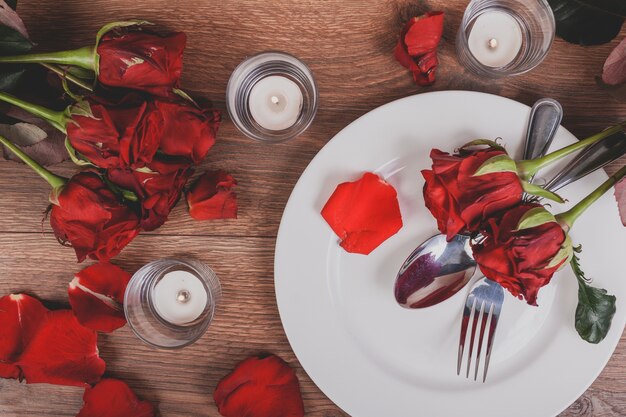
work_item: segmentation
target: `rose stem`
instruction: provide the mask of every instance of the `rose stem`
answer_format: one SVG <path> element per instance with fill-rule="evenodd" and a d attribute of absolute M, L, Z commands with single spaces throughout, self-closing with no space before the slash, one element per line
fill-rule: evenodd
<path fill-rule="evenodd" d="M 590 137 L 536 159 L 530 160 L 524 160 L 517 162 L 518 171 L 523 178 L 526 179 L 531 177 L 544 167 L 568 155 L 584 148 L 624 129 L 626 122 L 622 122 Z"/>
<path fill-rule="evenodd" d="M 596 189 L 567 211 L 557 215 L 556 217 L 559 222 L 567 228 L 571 228 L 576 219 L 589 207 L 617 183 L 626 175 L 626 165 L 610 177 Z"/>
<path fill-rule="evenodd" d="M 0 92 L 0 100 L 11 104 L 47 121 L 53 126 L 65 134 L 66 130 L 65 126 L 67 119 L 67 117 L 65 113 L 61 111 L 55 111 L 42 106 L 27 102 L 9 94 Z"/>
<path fill-rule="evenodd" d="M 70 65 L 94 71 L 96 71 L 96 59 L 93 45 L 72 50 L 55 52 L 27 54 L 10 56 L 4 56 L 0 57 L 0 63 L 40 63 Z"/>
<path fill-rule="evenodd" d="M 77 77 L 62 69 L 57 66 L 52 64 L 42 63 L 41 65 L 46 68 L 52 71 L 58 75 L 62 78 L 67 80 L 93 93 L 93 87 L 89 84 Z"/>
<path fill-rule="evenodd" d="M 18 157 L 27 165 L 40 175 L 43 178 L 55 189 L 62 187 L 67 181 L 65 177 L 58 176 L 49 171 L 25 153 L 17 146 L 4 137 L 0 135 L 0 143 L 5 146 Z"/>

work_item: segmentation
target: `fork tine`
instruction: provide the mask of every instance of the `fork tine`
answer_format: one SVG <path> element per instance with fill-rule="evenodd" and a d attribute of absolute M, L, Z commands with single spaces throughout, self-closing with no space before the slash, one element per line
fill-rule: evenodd
<path fill-rule="evenodd" d="M 491 318 L 490 328 L 488 333 L 487 340 L 486 354 L 485 361 L 483 377 L 483 383 L 485 382 L 488 370 L 491 354 L 494 338 L 495 340 L 495 334 L 496 328 L 498 321 L 499 316 L 499 312 L 494 311 Z"/>
<path fill-rule="evenodd" d="M 481 317 L 481 327 L 478 342 L 478 347 L 476 357 L 475 372 L 474 379 L 476 382 L 478 373 L 483 342 L 485 332 L 489 317 L 492 317 L 494 306 L 492 302 L 488 308 L 485 304 L 485 308 Z"/>
<path fill-rule="evenodd" d="M 461 325 L 458 354 L 457 369 L 457 375 L 460 375 L 460 371 L 462 362 L 466 338 L 468 325 L 470 320 L 471 313 L 473 312 L 473 304 L 471 308 L 467 302 L 464 307 Z"/>
<path fill-rule="evenodd" d="M 474 345 L 476 330 L 478 323 L 479 318 L 482 314 L 484 307 L 484 301 L 480 304 L 480 309 L 474 302 L 474 316 L 473 316 L 471 333 L 470 342 L 468 356 L 468 361 L 467 365 L 466 378 L 469 378 L 470 366 L 471 366 L 473 349 Z"/>

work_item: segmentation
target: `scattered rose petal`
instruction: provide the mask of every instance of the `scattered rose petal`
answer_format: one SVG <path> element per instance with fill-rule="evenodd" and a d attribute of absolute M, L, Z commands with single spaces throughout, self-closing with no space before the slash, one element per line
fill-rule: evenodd
<path fill-rule="evenodd" d="M 214 398 L 221 416 L 228 417 L 299 417 L 304 416 L 304 408 L 300 392 L 299 382 L 295 374 L 286 362 L 274 355 L 263 357 L 255 357 L 249 358 L 238 364 L 234 371 L 222 379 L 218 384 L 214 393 Z"/>
<path fill-rule="evenodd" d="M 232 189 L 238 182 L 229 174 L 221 170 L 215 171 L 207 171 L 192 185 L 186 196 L 189 207 L 189 212 L 192 218 L 199 220 L 237 218 L 237 212 L 238 208 L 236 194 Z"/>
<path fill-rule="evenodd" d="M 155 414 L 152 404 L 146 401 L 140 401 L 132 390 L 122 381 L 114 379 L 103 379 L 93 387 L 87 387 L 83 396 L 84 405 L 76 417 L 153 417 Z"/>
<path fill-rule="evenodd" d="M 111 332 L 125 325 L 126 321 L 123 309 L 123 300 L 126 287 L 132 276 L 117 266 L 107 262 L 92 265 L 84 269 L 77 274 L 69 285 L 68 291 L 70 304 L 79 322 L 84 326 L 96 331 L 105 332 Z"/>
<path fill-rule="evenodd" d="M 626 82 L 626 38 L 621 41 L 609 55 L 603 67 L 602 78 L 603 82 L 609 85 L 617 85 Z"/>
<path fill-rule="evenodd" d="M 95 332 L 81 325 L 70 310 L 49 311 L 45 320 L 16 363 L 22 370 L 23 375 L 27 383 L 47 383 L 60 385 L 81 386 L 97 382 L 105 371 L 105 362 L 98 356 L 97 341 L 97 336 Z"/>
<path fill-rule="evenodd" d="M 347 251 L 353 253 L 368 254 L 386 240 L 397 232 L 402 226 L 402 218 L 397 198 L 396 190 L 389 184 L 373 173 L 365 173 L 358 181 L 339 184 L 325 205 L 321 214 L 341 240 L 340 245 Z"/>
<path fill-rule="evenodd" d="M 621 219 L 623 225 L 626 226 L 626 180 L 622 180 L 615 185 L 615 195 L 618 205 L 618 207 Z"/>
<path fill-rule="evenodd" d="M 0 298 L 0 378 L 19 378 L 21 373 L 19 368 L 15 364 L 16 361 L 33 338 L 46 316 L 48 310 L 36 299 L 24 294 L 12 294 Z"/>

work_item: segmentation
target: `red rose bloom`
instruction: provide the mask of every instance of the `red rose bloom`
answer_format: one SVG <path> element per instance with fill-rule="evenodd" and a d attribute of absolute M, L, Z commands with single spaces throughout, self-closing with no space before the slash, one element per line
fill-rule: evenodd
<path fill-rule="evenodd" d="M 116 196 L 96 173 L 90 172 L 82 172 L 75 175 L 65 184 L 58 196 L 58 202 L 52 205 L 50 213 L 50 223 L 57 238 L 63 243 L 68 242 L 74 249 L 80 263 L 87 257 L 98 260 L 105 261 L 117 255 L 139 232 L 139 219 L 131 208 L 121 203 Z"/>
<path fill-rule="evenodd" d="M 499 211 L 515 206 L 521 202 L 523 193 L 523 186 L 516 172 L 508 171 L 494 171 L 480 175 L 476 175 L 479 168 L 487 161 L 500 155 L 506 156 L 506 151 L 494 148 L 488 148 L 483 150 L 473 151 L 462 149 L 459 154 L 451 155 L 435 149 L 432 150 L 430 156 L 433 162 L 432 170 L 423 170 L 422 174 L 426 181 L 423 191 L 426 206 L 437 220 L 439 230 L 450 239 L 455 235 L 460 233 L 477 232 L 480 224 L 484 218 L 488 217 Z"/>
<path fill-rule="evenodd" d="M 418 85 L 427 86 L 433 84 L 435 80 L 435 71 L 438 65 L 437 53 L 436 50 L 443 32 L 443 23 L 444 17 L 443 12 L 437 11 L 433 12 L 429 12 L 421 16 L 415 17 L 408 21 L 400 34 L 400 38 L 394 50 L 394 55 L 397 61 L 412 72 L 415 81 Z"/>
<path fill-rule="evenodd" d="M 236 194 L 232 189 L 237 183 L 235 179 L 224 171 L 218 170 L 216 171 L 207 171 L 195 182 L 187 193 L 186 197 L 189 207 L 189 212 L 192 218 L 199 220 L 223 219 L 230 218 L 237 218 L 237 212 L 238 208 L 237 203 Z"/>
<path fill-rule="evenodd" d="M 182 69 L 182 62 L 186 41 L 186 36 L 182 31 L 165 36 L 143 32 L 129 32 L 121 34 L 115 34 L 109 31 L 101 40 L 97 48 L 97 52 L 99 59 L 98 80 L 101 84 L 112 87 L 121 87 L 144 91 L 157 96 L 171 96 L 171 90 L 178 87 Z"/>
<path fill-rule="evenodd" d="M 97 167 L 104 168 L 113 168 L 126 166 L 141 168 L 152 160 L 159 146 L 163 132 L 163 116 L 156 108 L 154 104 L 138 99 L 134 96 L 126 96 L 122 102 L 116 105 L 107 104 L 91 99 L 79 104 L 71 110 L 73 112 L 71 120 L 66 124 L 66 130 L 69 142 L 75 150 Z M 87 106 L 89 115 L 84 113 Z"/>
<path fill-rule="evenodd" d="M 128 169 L 113 169 L 107 171 L 107 177 L 111 182 L 120 187 L 134 192 L 139 198 L 141 206 L 141 216 L 140 225 L 143 230 L 150 231 L 160 227 L 167 219 L 169 214 L 180 198 L 182 190 L 193 171 L 190 162 L 183 158 L 175 158 L 171 159 L 156 159 L 146 166 L 147 169 L 139 171 Z"/>
<path fill-rule="evenodd" d="M 155 104 L 161 113 L 164 120 L 164 129 L 161 137 L 160 148 L 162 152 L 168 155 L 185 157 L 197 164 L 201 162 L 215 142 L 215 137 L 220 121 L 220 114 L 218 110 L 200 109 L 194 106 L 164 101 L 156 101 Z"/>
<path fill-rule="evenodd" d="M 225 377 L 218 383 L 213 396 L 219 412 L 224 417 L 304 417 L 304 408 L 298 380 L 293 370 L 280 358 L 274 355 L 262 357 L 251 357 L 238 364 L 234 371 Z"/>
<path fill-rule="evenodd" d="M 525 203 L 509 209 L 499 215 L 486 220 L 480 231 L 484 238 L 477 243 L 472 243 L 473 255 L 482 273 L 488 278 L 499 283 L 515 296 L 526 300 L 528 304 L 535 305 L 539 289 L 549 283 L 554 273 L 568 260 L 572 253 L 571 241 L 561 226 L 552 215 L 539 204 Z"/>

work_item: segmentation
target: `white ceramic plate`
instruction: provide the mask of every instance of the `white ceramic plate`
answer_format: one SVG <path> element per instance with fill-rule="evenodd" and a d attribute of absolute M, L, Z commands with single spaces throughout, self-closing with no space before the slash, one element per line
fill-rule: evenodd
<path fill-rule="evenodd" d="M 449 151 L 474 138 L 502 138 L 512 155 L 519 155 L 530 109 L 521 103 L 493 95 L 472 92 L 452 91 L 415 95 L 383 106 L 356 120 L 333 138 L 316 156 L 300 178 L 285 209 L 278 236 L 275 259 L 276 294 L 282 322 L 294 352 L 311 378 L 329 398 L 353 417 L 393 417 L 406 416 L 451 417 L 554 416 L 576 400 L 598 376 L 614 350 L 626 322 L 626 282 L 619 272 L 626 245 L 626 230 L 621 225 L 612 193 L 608 193 L 580 218 L 571 233 L 575 243 L 583 243 L 582 263 L 588 277 L 594 277 L 594 283 L 617 295 L 618 305 L 612 328 L 604 342 L 594 346 L 580 339 L 574 328 L 574 313 L 577 302 L 577 282 L 569 267 L 556 274 L 551 285 L 541 290 L 537 308 L 531 307 L 507 294 L 494 346 L 487 383 L 474 382 L 455 375 L 461 310 L 470 285 L 440 305 L 421 310 L 406 310 L 397 305 L 392 291 L 398 268 L 415 246 L 436 232 L 436 223 L 424 206 L 420 170 L 430 166 L 429 151 L 434 147 Z M 405 226 L 368 256 L 346 253 L 319 213 L 337 184 L 357 179 L 365 170 L 379 173 L 397 189 Z M 562 195 L 574 203 L 607 178 L 604 172 L 597 172 L 561 191 Z M 567 145 L 576 139 L 561 127 L 553 144 L 553 149 Z"/>

